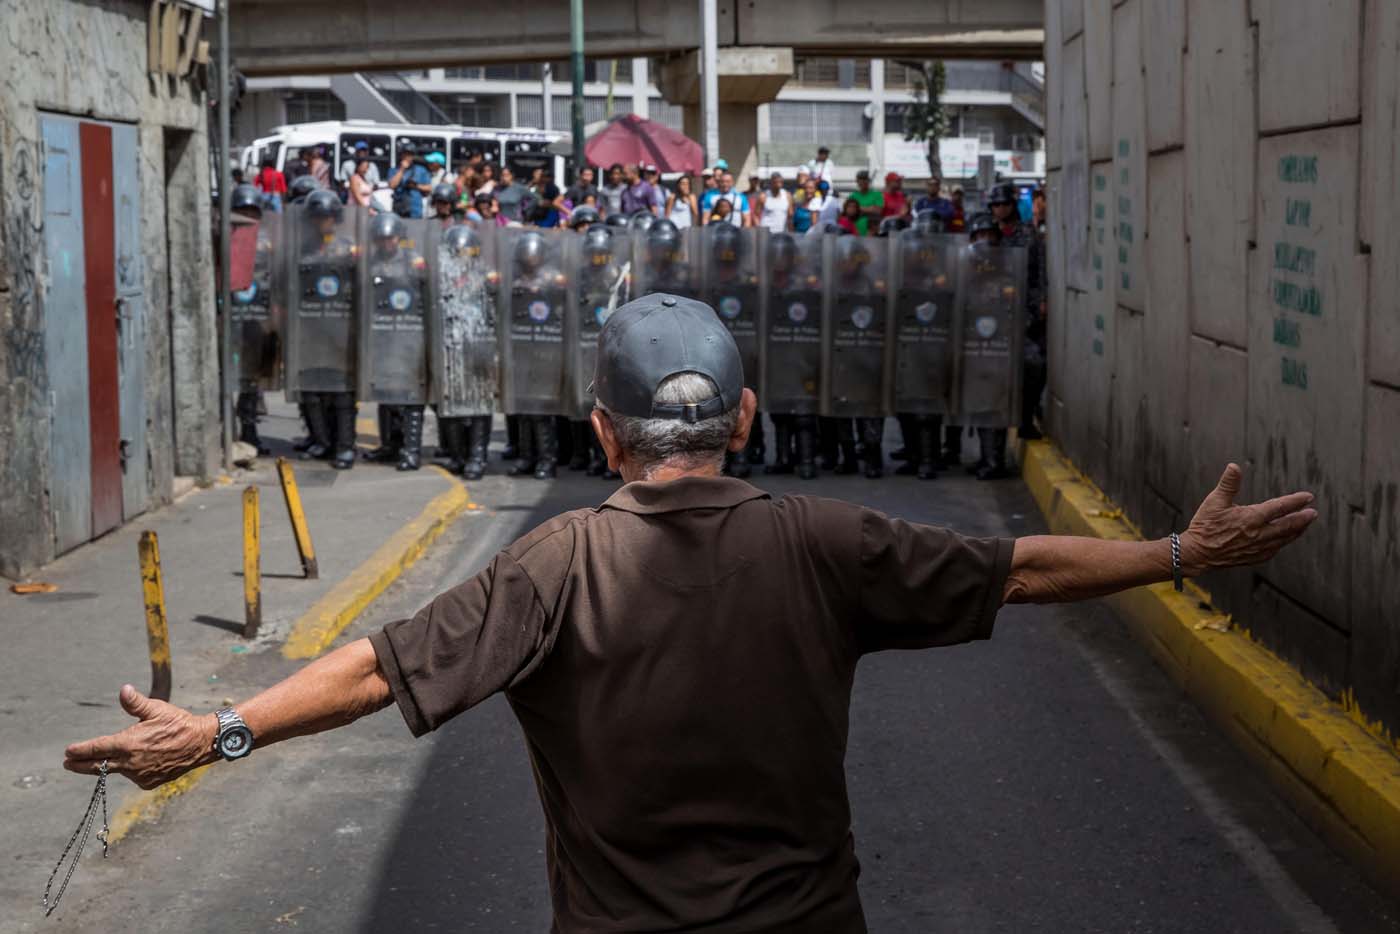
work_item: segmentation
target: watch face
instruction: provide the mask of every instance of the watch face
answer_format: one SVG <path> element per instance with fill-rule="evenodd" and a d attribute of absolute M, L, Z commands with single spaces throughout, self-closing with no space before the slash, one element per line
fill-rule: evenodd
<path fill-rule="evenodd" d="M 245 726 L 233 726 L 220 733 L 218 747 L 220 754 L 227 759 L 235 759 L 245 756 L 251 751 L 252 745 L 251 731 Z"/>

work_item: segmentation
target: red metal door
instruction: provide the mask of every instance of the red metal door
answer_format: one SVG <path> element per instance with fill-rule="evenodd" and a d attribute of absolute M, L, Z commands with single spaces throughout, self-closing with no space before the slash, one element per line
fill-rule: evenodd
<path fill-rule="evenodd" d="M 92 536 L 96 538 L 122 522 L 122 477 L 120 453 L 120 398 L 119 394 L 114 232 L 112 138 L 109 126 L 84 122 L 79 127 L 83 189 L 83 228 L 87 331 L 89 412 L 90 416 Z"/>

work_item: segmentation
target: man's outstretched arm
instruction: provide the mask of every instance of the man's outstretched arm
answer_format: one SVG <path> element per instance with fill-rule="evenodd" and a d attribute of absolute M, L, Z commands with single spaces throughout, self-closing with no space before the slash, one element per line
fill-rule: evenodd
<path fill-rule="evenodd" d="M 1003 603 L 1064 602 L 1086 599 L 1174 578 L 1169 539 L 1148 542 L 1115 541 L 1067 536 L 1027 536 L 1015 541 L 1010 575 L 1003 590 Z M 1297 492 L 1253 505 L 1234 505 L 1243 473 L 1237 465 L 1229 464 L 1215 489 L 1208 495 L 1181 536 L 1181 562 L 1184 575 L 1193 576 L 1211 570 L 1262 563 L 1300 535 L 1317 516 L 1311 493 Z"/>
<path fill-rule="evenodd" d="M 387 706 L 392 699 L 389 684 L 381 673 L 369 639 L 360 639 L 316 660 L 293 675 L 235 708 L 250 728 L 258 747 L 296 736 L 334 729 Z M 145 697 L 129 684 L 118 695 L 123 708 L 140 721 L 117 734 L 75 743 L 65 750 L 64 768 L 89 775 L 97 772 L 101 761 L 108 760 L 110 771 L 125 775 L 144 788 L 152 788 L 218 758 L 212 747 L 218 727 L 214 714 L 198 715 L 164 702 Z"/>

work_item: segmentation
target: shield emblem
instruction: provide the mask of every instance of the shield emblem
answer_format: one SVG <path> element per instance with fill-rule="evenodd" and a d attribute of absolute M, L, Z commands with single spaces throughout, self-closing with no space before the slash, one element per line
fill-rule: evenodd
<path fill-rule="evenodd" d="M 873 321 L 875 316 L 874 310 L 869 306 L 858 306 L 852 310 L 850 317 L 851 323 L 858 329 L 864 330 L 869 328 Z"/>
<path fill-rule="evenodd" d="M 609 306 L 605 304 L 594 307 L 594 317 L 597 323 L 600 327 L 605 324 L 610 316 Z"/>
<path fill-rule="evenodd" d="M 996 317 L 988 315 L 984 315 L 977 318 L 975 325 L 975 329 L 978 335 L 984 340 L 989 339 L 996 335 L 998 328 L 998 323 Z"/>
<path fill-rule="evenodd" d="M 235 304 L 241 304 L 245 305 L 253 302 L 258 293 L 257 282 L 252 282 L 246 289 L 232 292 L 232 297 Z"/>
<path fill-rule="evenodd" d="M 323 275 L 317 279 L 315 286 L 316 293 L 323 298 L 332 298 L 339 294 L 340 288 L 340 281 L 338 276 L 332 275 Z"/>
<path fill-rule="evenodd" d="M 389 304 L 395 311 L 402 312 L 406 311 L 412 306 L 412 295 L 407 289 L 395 289 L 390 293 L 389 300 Z"/>
<path fill-rule="evenodd" d="M 719 305 L 720 314 L 726 319 L 731 320 L 736 319 L 740 314 L 742 310 L 742 303 L 739 298 L 732 296 L 726 296 L 720 300 Z"/>
<path fill-rule="evenodd" d="M 530 318 L 534 321 L 542 323 L 548 320 L 550 315 L 550 307 L 548 303 L 544 301 L 533 301 L 528 305 L 527 312 Z"/>
<path fill-rule="evenodd" d="M 933 323 L 936 317 L 938 309 L 936 304 L 932 302 L 925 302 L 915 308 L 915 317 L 921 323 L 927 325 Z"/>
<path fill-rule="evenodd" d="M 803 323 L 807 318 L 809 313 L 806 305 L 800 302 L 794 302 L 789 307 L 787 311 L 789 319 L 795 323 Z"/>

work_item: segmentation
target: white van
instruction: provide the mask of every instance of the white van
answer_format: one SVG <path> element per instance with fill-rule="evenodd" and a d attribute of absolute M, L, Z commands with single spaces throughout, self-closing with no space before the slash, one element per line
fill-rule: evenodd
<path fill-rule="evenodd" d="M 277 169 L 285 172 L 288 161 L 301 157 L 302 153 L 319 145 L 330 156 L 335 176 L 340 178 L 342 162 L 353 157 L 357 144 L 365 143 L 382 182 L 388 180 L 405 144 L 412 143 L 419 155 L 441 152 L 453 174 L 476 153 L 480 153 L 486 162 L 511 168 L 519 180 L 527 184 L 535 168 L 550 167 L 558 184 L 565 178 L 566 159 L 548 152 L 547 147 L 567 134 L 530 130 L 378 123 L 362 120 L 316 122 L 276 127 L 271 135 L 257 139 L 244 149 L 239 163 L 246 179 L 254 179 L 265 156 L 271 156 Z"/>

